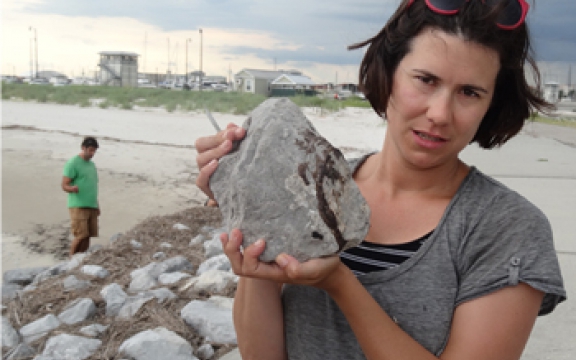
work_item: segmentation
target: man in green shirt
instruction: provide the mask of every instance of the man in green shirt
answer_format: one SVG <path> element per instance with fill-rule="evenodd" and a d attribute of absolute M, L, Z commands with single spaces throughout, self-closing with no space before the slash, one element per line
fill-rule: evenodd
<path fill-rule="evenodd" d="M 99 147 L 98 143 L 94 137 L 86 137 L 81 144 L 81 150 L 80 154 L 72 158 L 65 164 L 61 186 L 64 191 L 68 193 L 68 206 L 71 218 L 71 226 L 74 237 L 70 249 L 70 257 L 78 252 L 86 252 L 90 244 L 90 237 L 98 237 L 98 218 L 100 214 L 98 199 L 98 177 L 95 165 L 91 160 Z"/>

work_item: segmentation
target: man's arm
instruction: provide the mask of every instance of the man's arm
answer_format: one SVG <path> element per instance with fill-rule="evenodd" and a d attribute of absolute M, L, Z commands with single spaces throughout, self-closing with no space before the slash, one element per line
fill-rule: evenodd
<path fill-rule="evenodd" d="M 72 179 L 65 176 L 64 175 L 62 181 L 61 186 L 62 190 L 68 193 L 78 193 L 78 186 L 75 186 L 71 185 Z"/>

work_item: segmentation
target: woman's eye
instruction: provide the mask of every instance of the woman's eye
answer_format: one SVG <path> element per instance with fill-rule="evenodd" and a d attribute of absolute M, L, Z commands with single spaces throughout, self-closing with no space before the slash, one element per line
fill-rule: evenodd
<path fill-rule="evenodd" d="M 465 96 L 472 97 L 479 97 L 479 94 L 475 91 L 471 89 L 463 89 L 463 91 L 462 91 Z"/>
<path fill-rule="evenodd" d="M 434 83 L 434 79 L 432 77 L 422 76 L 418 76 L 417 78 L 423 83 L 429 85 L 433 85 Z"/>

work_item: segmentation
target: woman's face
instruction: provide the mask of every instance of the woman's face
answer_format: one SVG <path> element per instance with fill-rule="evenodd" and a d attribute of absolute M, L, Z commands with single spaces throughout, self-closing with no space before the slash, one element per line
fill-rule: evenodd
<path fill-rule="evenodd" d="M 385 146 L 394 151 L 409 164 L 418 168 L 431 168 L 453 163 L 458 161 L 458 154 L 473 138 L 482 120 L 490 105 L 494 91 L 496 79 L 500 66 L 498 54 L 493 50 L 442 31 L 427 29 L 413 39 L 409 53 L 401 60 L 394 74 L 392 90 L 386 113 L 388 124 Z"/>

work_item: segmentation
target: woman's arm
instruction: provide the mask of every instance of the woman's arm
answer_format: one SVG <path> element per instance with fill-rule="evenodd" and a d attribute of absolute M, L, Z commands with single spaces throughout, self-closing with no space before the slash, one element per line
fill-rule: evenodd
<path fill-rule="evenodd" d="M 284 331 L 283 312 L 281 300 L 281 285 L 273 281 L 241 277 L 238 286 L 235 296 L 233 314 L 239 349 L 243 360 L 282 360 L 286 358 L 285 354 Z"/>
<path fill-rule="evenodd" d="M 276 268 L 277 274 L 281 274 L 281 269 L 258 261 L 258 257 L 264 250 L 264 242 L 260 241 L 241 252 L 239 247 L 242 242 L 242 233 L 235 228 L 230 234 L 221 234 L 223 250 L 230 260 L 232 268 L 236 274 L 241 276 L 235 296 L 233 312 L 235 329 L 237 334 L 238 346 L 243 360 L 282 360 L 286 359 L 283 312 L 281 297 L 282 282 L 270 279 L 261 279 L 242 276 L 247 274 L 251 274 L 255 271 L 268 271 L 272 268 Z"/>
<path fill-rule="evenodd" d="M 543 297 L 543 293 L 525 284 L 520 284 L 513 287 L 509 287 L 465 303 L 457 307 L 454 316 L 449 341 L 440 359 L 449 360 L 483 360 L 487 359 L 510 360 L 518 360 L 527 342 L 537 316 Z M 342 264 L 336 271 L 337 275 L 332 277 L 338 281 L 326 281 L 322 285 L 338 305 L 348 321 L 367 359 L 381 360 L 392 359 L 396 360 L 437 359 L 400 328 L 381 308 L 346 266 Z"/>

